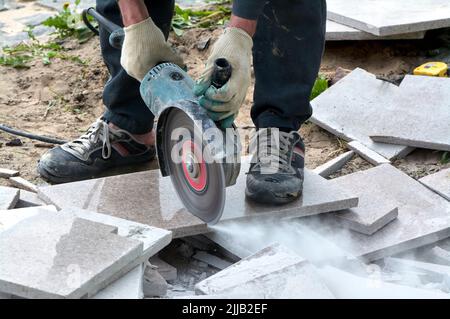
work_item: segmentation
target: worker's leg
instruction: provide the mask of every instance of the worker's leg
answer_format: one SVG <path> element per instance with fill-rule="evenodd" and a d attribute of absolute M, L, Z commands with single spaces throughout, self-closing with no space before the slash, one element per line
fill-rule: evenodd
<path fill-rule="evenodd" d="M 267 4 L 258 20 L 257 32 L 254 37 L 254 68 L 256 81 L 254 95 L 254 104 L 251 114 L 253 121 L 258 128 L 275 127 L 297 130 L 311 115 L 312 111 L 309 100 L 311 91 L 318 73 L 324 46 L 326 18 L 326 0 L 272 0 Z"/>
<path fill-rule="evenodd" d="M 103 59 L 108 68 L 110 74 L 110 78 L 105 86 L 103 94 L 103 100 L 107 110 L 104 115 L 104 119 L 134 134 L 143 134 L 148 132 L 152 129 L 154 117 L 146 106 L 141 98 L 139 90 L 139 82 L 127 74 L 120 64 L 120 57 L 121 51 L 110 46 L 109 43 L 109 33 L 105 30 L 100 28 L 100 41 Z M 174 0 L 146 0 L 147 7 L 152 18 L 156 25 L 162 30 L 167 38 L 170 30 L 174 4 Z M 97 0 L 97 11 L 118 25 L 122 25 L 122 21 L 119 9 L 116 0 Z"/>
<path fill-rule="evenodd" d="M 53 183 L 76 181 L 97 176 L 110 168 L 138 163 L 148 162 L 155 157 L 154 137 L 151 133 L 154 117 L 141 99 L 139 91 L 139 82 L 127 75 L 120 63 L 120 57 L 121 51 L 110 46 L 108 40 L 109 34 L 101 28 L 100 33 L 100 43 L 104 60 L 110 73 L 110 77 L 104 89 L 103 100 L 107 110 L 102 119 L 97 120 L 84 135 L 77 139 L 52 149 L 45 153 L 41 158 L 38 165 L 38 170 L 42 177 Z M 163 31 L 167 37 L 170 27 L 174 4 L 174 0 L 147 0 L 146 4 L 154 21 Z M 122 25 L 120 13 L 116 0 L 97 0 L 97 11 L 117 24 Z"/>
<path fill-rule="evenodd" d="M 297 198 L 302 194 L 304 173 L 304 144 L 298 132 L 299 127 L 312 115 L 312 109 L 309 102 L 310 94 L 319 70 L 324 46 L 326 18 L 326 0 L 271 0 L 266 5 L 258 20 L 257 30 L 254 39 L 253 55 L 254 59 L 255 81 L 254 104 L 250 114 L 258 130 L 255 148 L 257 152 L 247 177 L 246 196 L 258 202 L 278 204 L 287 203 Z"/>

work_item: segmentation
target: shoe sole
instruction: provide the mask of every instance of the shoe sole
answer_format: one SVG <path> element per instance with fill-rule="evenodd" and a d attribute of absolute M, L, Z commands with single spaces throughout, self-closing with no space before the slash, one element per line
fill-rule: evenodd
<path fill-rule="evenodd" d="M 293 196 L 281 196 L 267 190 L 263 190 L 256 192 L 251 192 L 247 189 L 246 188 L 245 193 L 247 198 L 257 203 L 263 204 L 274 205 L 283 205 L 291 203 L 300 198 L 302 194 L 301 190 L 297 195 Z"/>
<path fill-rule="evenodd" d="M 90 174 L 89 175 L 73 177 L 59 176 L 54 175 L 47 170 L 40 162 L 38 162 L 37 169 L 38 173 L 47 181 L 53 184 L 60 184 L 64 183 L 75 182 L 85 180 L 99 177 L 103 174 L 109 170 L 121 167 L 131 166 L 133 165 L 146 163 L 155 160 L 156 156 L 154 156 L 148 159 L 128 159 L 127 163 L 114 165 L 111 165 L 111 167 L 106 167 L 102 170 L 100 170 L 96 173 Z"/>

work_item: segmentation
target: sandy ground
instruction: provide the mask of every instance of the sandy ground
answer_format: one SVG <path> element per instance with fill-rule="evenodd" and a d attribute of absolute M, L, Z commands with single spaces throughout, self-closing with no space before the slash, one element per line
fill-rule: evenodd
<path fill-rule="evenodd" d="M 50 66 L 44 66 L 40 60 L 34 61 L 31 69 L 19 70 L 0 66 L 0 123 L 31 132 L 68 139 L 76 138 L 84 132 L 94 120 L 103 114 L 102 87 L 109 76 L 100 56 L 98 39 L 94 38 L 81 45 L 74 41 L 67 41 L 64 45 L 70 49 L 70 54 L 79 56 L 90 61 L 85 66 L 69 61 L 55 60 Z M 353 69 L 359 66 L 378 75 L 394 79 L 411 72 L 414 67 L 426 61 L 426 42 L 405 41 L 403 42 L 349 42 L 328 44 L 326 50 L 321 68 L 321 72 L 331 79 L 334 79 L 337 68 Z M 0 167 L 20 170 L 22 176 L 35 183 L 43 183 L 36 171 L 36 164 L 41 155 L 52 146 L 22 138 L 23 146 L 6 146 L 7 142 L 16 137 L 0 131 Z M 335 157 L 346 150 L 345 143 L 311 123 L 307 123 L 302 127 L 301 132 L 307 146 L 307 167 L 313 168 Z M 199 75 L 208 54 L 208 50 L 198 50 L 197 44 L 211 37 L 212 44 L 221 30 L 188 30 L 181 37 L 171 36 L 171 40 L 181 53 L 189 67 L 189 72 L 194 78 Z M 398 167 L 416 178 L 449 166 L 440 164 L 442 153 L 424 150 L 418 150 L 406 158 L 393 163 Z M 237 120 L 237 125 L 242 127 L 253 126 L 249 114 L 253 93 L 251 89 Z M 345 174 L 371 166 L 357 156 L 338 174 Z M 0 185 L 8 185 L 7 180 L 0 180 Z"/>

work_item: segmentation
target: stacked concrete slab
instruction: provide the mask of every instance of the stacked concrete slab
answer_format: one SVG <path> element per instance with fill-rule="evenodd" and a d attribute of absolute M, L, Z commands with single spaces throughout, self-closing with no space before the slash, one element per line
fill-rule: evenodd
<path fill-rule="evenodd" d="M 44 206 L 0 211 L 0 258 L 1 262 L 0 273 L 0 293 L 26 298 L 81 298 L 86 297 L 107 298 L 142 297 L 139 282 L 142 283 L 143 264 L 171 241 L 171 233 L 168 231 L 91 212 L 79 210 L 56 212 L 56 208 Z"/>

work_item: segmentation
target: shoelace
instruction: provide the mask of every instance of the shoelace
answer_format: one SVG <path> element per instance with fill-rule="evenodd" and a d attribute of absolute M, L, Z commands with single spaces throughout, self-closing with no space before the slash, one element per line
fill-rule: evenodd
<path fill-rule="evenodd" d="M 275 171 L 285 173 L 292 173 L 291 163 L 293 156 L 294 147 L 300 139 L 300 135 L 296 133 L 288 133 L 281 131 L 274 135 L 272 134 L 271 129 L 260 129 L 257 134 L 253 137 L 252 143 L 259 143 L 257 144 L 253 144 L 253 150 L 258 150 L 258 162 L 252 167 L 252 171 L 262 171 L 264 168 L 267 172 L 271 172 Z M 278 137 L 279 141 L 273 140 Z M 275 152 L 272 151 L 274 147 Z"/>
<path fill-rule="evenodd" d="M 68 143 L 67 146 L 72 150 L 82 156 L 85 153 L 91 148 L 91 144 L 96 144 L 99 139 L 103 142 L 102 149 L 102 157 L 107 160 L 111 155 L 110 129 L 107 123 L 99 119 L 88 129 L 88 130 L 84 135 L 73 141 Z"/>

